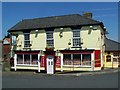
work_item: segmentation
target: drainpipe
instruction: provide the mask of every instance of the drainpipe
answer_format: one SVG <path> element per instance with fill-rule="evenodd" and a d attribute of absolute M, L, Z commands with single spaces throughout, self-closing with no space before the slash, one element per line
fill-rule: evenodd
<path fill-rule="evenodd" d="M 63 72 L 63 54 L 61 54 L 61 72 Z"/>
<path fill-rule="evenodd" d="M 40 62 L 41 50 L 40 53 L 38 55 L 38 72 L 40 72 Z"/>
<path fill-rule="evenodd" d="M 94 55 L 94 51 L 91 55 L 91 63 L 92 71 L 94 71 L 95 64 Z"/>
<path fill-rule="evenodd" d="M 113 65 L 113 55 L 111 55 L 111 59 L 112 65 L 112 70 L 114 68 Z"/>
<path fill-rule="evenodd" d="M 17 70 L 16 66 L 17 62 L 17 54 L 15 54 L 14 57 L 14 64 L 15 72 Z"/>

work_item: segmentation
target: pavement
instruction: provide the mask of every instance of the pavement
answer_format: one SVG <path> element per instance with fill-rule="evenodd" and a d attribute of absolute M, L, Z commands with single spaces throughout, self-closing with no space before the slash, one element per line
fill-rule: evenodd
<path fill-rule="evenodd" d="M 109 68 L 105 68 L 104 70 L 96 71 L 91 71 L 87 72 L 89 71 L 77 72 L 68 72 L 56 74 L 54 75 L 67 75 L 76 76 L 89 75 L 94 75 L 98 74 L 96 75 L 101 74 L 105 74 L 110 73 L 119 72 L 120 70 L 120 68 L 113 68 L 115 69 Z"/>
<path fill-rule="evenodd" d="M 118 86 L 118 70 L 116 69 L 105 69 L 105 70 L 94 72 L 67 72 L 60 74 L 61 73 L 57 73 L 53 75 L 49 75 L 43 72 L 39 73 L 38 73 L 31 71 L 20 71 L 14 72 L 16 71 L 8 72 L 3 72 L 2 81 L 2 87 L 5 88 L 117 88 Z"/>
<path fill-rule="evenodd" d="M 105 74 L 110 73 L 119 72 L 120 70 L 120 68 L 110 69 L 112 68 L 106 68 L 106 69 L 98 71 L 91 71 L 87 72 L 89 71 L 74 72 L 70 72 L 66 71 L 62 72 L 57 72 L 54 74 L 52 75 L 57 75 L 70 76 L 79 76 L 88 75 L 92 75 Z M 4 71 L 3 70 L 2 75 L 6 75 L 4 76 L 9 75 L 49 75 L 47 73 L 43 72 L 38 73 L 34 71 L 30 71 L 26 70 L 27 71 L 15 71 L 17 72 L 13 71 Z M 0 71 L 0 73 L 1 73 L 1 72 Z"/>

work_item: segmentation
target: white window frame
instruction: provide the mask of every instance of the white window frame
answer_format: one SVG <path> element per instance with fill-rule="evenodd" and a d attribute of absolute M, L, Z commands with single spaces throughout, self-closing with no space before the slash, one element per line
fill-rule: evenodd
<path fill-rule="evenodd" d="M 17 55 L 17 59 L 18 59 L 18 55 L 22 55 L 22 63 L 24 64 L 23 58 L 24 60 L 24 55 L 22 54 L 15 54 Z M 15 62 L 18 63 L 18 60 Z"/>
<path fill-rule="evenodd" d="M 54 47 L 54 31 L 46 31 L 46 43 L 48 46 L 49 47 Z M 48 33 L 52 33 L 52 38 L 48 38 L 47 35 Z M 48 41 L 50 41 L 53 40 L 53 45 L 52 46 L 48 44 Z"/>
<path fill-rule="evenodd" d="M 30 33 L 24 33 L 24 46 L 25 48 L 29 48 L 30 46 Z M 29 40 L 25 40 L 25 35 L 29 35 Z M 29 42 L 28 46 L 27 44 L 26 46 L 26 42 Z"/>
<path fill-rule="evenodd" d="M 12 37 L 12 45 L 16 45 L 17 43 L 17 39 L 16 35 L 12 35 L 11 39 Z"/>
<path fill-rule="evenodd" d="M 72 30 L 72 43 L 73 43 L 73 47 L 80 47 L 80 43 L 81 41 L 79 42 L 79 45 L 76 45 L 76 46 L 74 45 L 74 42 L 73 39 L 79 39 L 80 40 L 80 30 L 79 29 Z M 79 37 L 74 37 L 74 34 L 73 34 L 75 31 L 79 31 Z M 78 43 L 78 42 L 77 43 Z"/>
<path fill-rule="evenodd" d="M 24 55 L 28 55 L 26 54 L 16 54 L 19 55 L 23 55 L 23 64 L 20 64 L 16 63 L 16 65 L 20 65 L 29 66 L 38 66 L 38 63 L 36 64 L 32 64 L 32 55 L 37 55 L 37 58 L 38 56 L 38 54 L 27 54 L 30 55 L 30 64 L 25 64 L 24 61 L 25 63 L 24 59 Z M 38 62 L 38 60 L 36 61 Z M 40 58 L 38 58 L 38 59 L 39 59 Z"/>
<path fill-rule="evenodd" d="M 24 54 L 24 59 L 25 59 L 25 55 L 29 55 L 29 59 L 32 59 L 30 58 L 31 54 Z M 27 65 L 30 65 L 30 64 L 27 64 Z M 28 60 L 31 61 L 31 60 Z M 26 62 L 24 61 L 24 62 Z M 25 64 L 25 63 L 24 63 Z"/>
<path fill-rule="evenodd" d="M 64 53 L 63 56 L 63 66 L 72 66 L 85 67 L 92 67 L 92 65 L 93 64 L 88 65 L 68 65 L 64 64 Z M 79 54 L 81 55 L 81 58 L 80 62 L 83 62 L 83 54 Z M 93 59 L 92 54 L 91 52 L 90 56 L 91 54 L 91 59 L 90 57 L 91 60 L 90 60 L 92 64 L 92 60 Z M 70 54 L 71 58 L 70 56 L 71 60 L 73 60 L 73 54 Z"/>
<path fill-rule="evenodd" d="M 119 57 L 120 55 L 120 53 L 118 52 L 114 52 L 113 55 L 113 57 Z"/>

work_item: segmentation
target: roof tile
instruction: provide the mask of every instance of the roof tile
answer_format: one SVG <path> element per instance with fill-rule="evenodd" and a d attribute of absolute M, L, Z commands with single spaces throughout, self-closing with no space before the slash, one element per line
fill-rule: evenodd
<path fill-rule="evenodd" d="M 29 19 L 25 19 L 19 22 L 14 26 L 7 31 L 11 31 L 18 30 L 35 29 L 42 28 L 59 27 L 65 26 L 78 25 L 89 25 L 94 24 L 92 25 L 97 24 L 101 24 L 101 22 L 88 18 L 85 17 L 78 14 L 71 14 L 69 15 L 55 16 L 48 17 L 42 18 Z"/>

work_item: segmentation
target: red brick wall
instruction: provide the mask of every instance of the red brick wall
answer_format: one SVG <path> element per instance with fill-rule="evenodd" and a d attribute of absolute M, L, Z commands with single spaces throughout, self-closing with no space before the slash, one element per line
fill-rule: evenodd
<path fill-rule="evenodd" d="M 8 55 L 10 52 L 10 45 L 3 45 L 3 54 L 4 54 Z"/>

